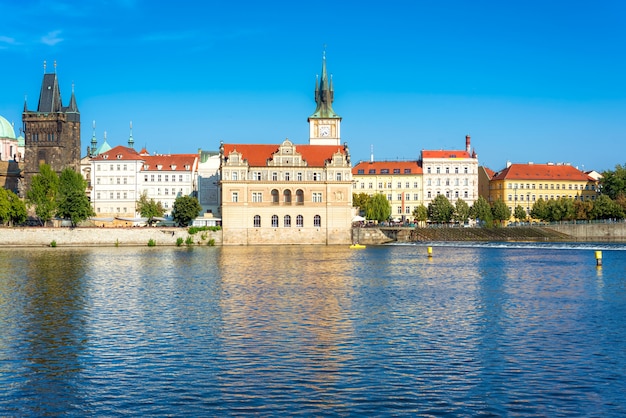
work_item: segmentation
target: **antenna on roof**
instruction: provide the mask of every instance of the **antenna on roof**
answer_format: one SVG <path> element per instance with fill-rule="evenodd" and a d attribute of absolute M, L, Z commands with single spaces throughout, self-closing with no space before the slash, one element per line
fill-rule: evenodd
<path fill-rule="evenodd" d="M 373 148 L 374 150 L 373 144 L 371 144 L 371 149 L 370 162 L 374 162 L 374 153 Z"/>
<path fill-rule="evenodd" d="M 53 64 L 54 66 L 54 72 L 56 75 L 56 71 L 57 63 L 55 59 Z"/>
<path fill-rule="evenodd" d="M 47 65 L 46 60 L 43 61 L 43 66 L 44 74 L 46 73 L 46 69 Z"/>

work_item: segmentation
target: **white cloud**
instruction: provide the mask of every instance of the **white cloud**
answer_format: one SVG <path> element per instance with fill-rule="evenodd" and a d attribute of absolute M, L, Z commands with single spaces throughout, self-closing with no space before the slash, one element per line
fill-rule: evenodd
<path fill-rule="evenodd" d="M 42 43 L 51 46 L 53 46 L 63 41 L 64 39 L 60 37 L 61 32 L 60 30 L 56 30 L 50 32 L 42 37 L 41 40 Z"/>

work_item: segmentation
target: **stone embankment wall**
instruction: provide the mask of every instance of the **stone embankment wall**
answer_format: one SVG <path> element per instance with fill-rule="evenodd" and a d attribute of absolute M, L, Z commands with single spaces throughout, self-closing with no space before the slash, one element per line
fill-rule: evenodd
<path fill-rule="evenodd" d="M 0 246 L 10 247 L 29 246 L 50 246 L 53 241 L 59 246 L 147 246 L 150 239 L 154 240 L 157 246 L 165 246 L 176 245 L 178 238 L 186 239 L 191 236 L 195 245 L 207 245 L 212 238 L 217 246 L 222 244 L 222 231 L 200 231 L 190 236 L 186 228 L 152 228 L 146 227 L 124 228 L 64 228 L 28 227 L 17 227 L 15 228 L 0 228 Z"/>
<path fill-rule="evenodd" d="M 567 224 L 546 226 L 545 228 L 565 234 L 571 237 L 575 241 L 600 242 L 626 242 L 626 222 L 619 222 L 617 223 L 602 223 L 580 224 Z"/>

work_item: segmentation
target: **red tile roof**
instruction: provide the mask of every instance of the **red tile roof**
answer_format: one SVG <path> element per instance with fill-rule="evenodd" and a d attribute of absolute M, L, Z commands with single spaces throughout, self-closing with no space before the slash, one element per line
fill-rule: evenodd
<path fill-rule="evenodd" d="M 278 150 L 281 145 L 277 144 L 223 144 L 224 154 L 227 159 L 231 152 L 235 151 L 242 154 L 242 159 L 247 160 L 250 167 L 262 167 L 267 166 L 267 163 Z M 343 146 L 327 145 L 295 145 L 295 151 L 302 156 L 303 160 L 307 162 L 309 167 L 324 167 L 326 162 L 329 161 L 336 152 L 345 153 Z"/>
<path fill-rule="evenodd" d="M 491 180 L 537 180 L 590 181 L 594 180 L 585 173 L 570 165 L 538 164 L 511 164 L 510 166 L 499 172 Z"/>
<path fill-rule="evenodd" d="M 493 170 L 487 167 L 483 166 L 483 168 L 485 172 L 489 178 L 490 179 L 492 179 L 496 174 L 497 173 Z"/>
<path fill-rule="evenodd" d="M 145 156 L 142 171 L 189 171 L 184 167 L 188 165 L 191 171 L 195 171 L 197 167 L 198 154 L 173 154 L 169 155 L 163 155 Z M 161 170 L 157 169 L 160 164 L 161 166 Z"/>
<path fill-rule="evenodd" d="M 93 160 L 105 160 L 109 161 L 114 160 L 141 160 L 143 159 L 136 150 L 132 148 L 117 145 L 108 151 L 100 154 L 93 158 Z"/>
<path fill-rule="evenodd" d="M 465 150 L 422 150 L 421 155 L 422 153 L 422 159 L 429 158 L 435 158 L 439 159 L 446 158 L 454 159 L 465 158 L 472 158 L 469 152 Z"/>
<path fill-rule="evenodd" d="M 409 169 L 411 174 L 422 174 L 422 168 L 417 161 L 376 161 L 374 162 L 362 161 L 352 168 L 352 175 L 359 175 L 359 169 L 363 171 L 360 175 L 391 174 L 410 174 L 404 172 Z M 387 169 L 387 173 L 380 172 Z M 394 173 L 394 170 L 399 170 L 399 172 Z"/>

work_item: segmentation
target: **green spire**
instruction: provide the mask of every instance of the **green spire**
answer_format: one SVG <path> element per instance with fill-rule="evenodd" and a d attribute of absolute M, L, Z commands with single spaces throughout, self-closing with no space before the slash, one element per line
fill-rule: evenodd
<path fill-rule="evenodd" d="M 315 99 L 317 106 L 315 112 L 309 117 L 314 118 L 341 118 L 334 111 L 332 108 L 332 104 L 334 99 L 334 89 L 331 75 L 330 82 L 327 75 L 325 51 L 324 51 L 322 63 L 322 67 L 321 78 L 319 78 L 319 83 L 316 79 L 315 95 Z"/>

